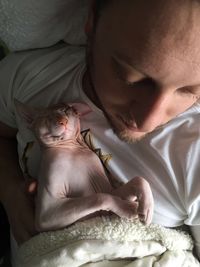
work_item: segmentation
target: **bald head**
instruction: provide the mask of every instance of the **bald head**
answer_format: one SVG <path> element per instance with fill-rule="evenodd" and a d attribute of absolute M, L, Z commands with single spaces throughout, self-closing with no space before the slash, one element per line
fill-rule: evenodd
<path fill-rule="evenodd" d="M 200 53 L 200 1 L 196 0 L 151 0 L 147 1 L 143 0 L 118 0 L 112 1 L 106 0 L 108 1 L 100 1 L 105 9 L 101 17 L 102 21 L 107 19 L 111 23 L 104 29 L 113 31 L 114 27 L 114 23 L 118 21 L 121 27 L 115 30 L 120 33 L 120 28 L 129 35 L 137 36 L 134 41 L 136 47 L 137 45 L 139 48 L 142 42 L 146 44 L 147 49 L 151 49 L 158 46 L 165 52 L 169 49 L 170 50 L 171 46 L 175 44 L 178 50 L 182 52 L 182 55 L 190 61 L 191 53 L 187 54 L 188 50 L 192 50 L 195 56 Z M 175 54 L 172 56 L 177 57 L 176 53 L 173 51 Z M 109 20 L 108 17 L 112 17 L 112 20 Z"/>
<path fill-rule="evenodd" d="M 119 136 L 127 136 L 134 139 L 140 138 L 184 111 L 193 105 L 200 97 L 200 5 L 198 1 L 192 0 L 115 0 L 111 1 L 107 0 L 97 21 L 95 31 L 91 32 L 89 60 L 90 74 L 95 92 L 93 99 L 105 112 L 114 129 L 118 132 Z"/>

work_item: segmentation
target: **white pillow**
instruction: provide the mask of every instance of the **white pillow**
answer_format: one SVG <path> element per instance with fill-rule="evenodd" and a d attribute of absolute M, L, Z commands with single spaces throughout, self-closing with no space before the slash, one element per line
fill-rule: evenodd
<path fill-rule="evenodd" d="M 0 0 L 0 38 L 7 46 L 12 51 L 23 50 L 28 49 L 46 47 L 53 45 L 59 41 L 64 40 L 69 43 L 74 44 L 84 44 L 86 41 L 86 37 L 84 33 L 84 26 L 88 11 L 89 0 Z"/>

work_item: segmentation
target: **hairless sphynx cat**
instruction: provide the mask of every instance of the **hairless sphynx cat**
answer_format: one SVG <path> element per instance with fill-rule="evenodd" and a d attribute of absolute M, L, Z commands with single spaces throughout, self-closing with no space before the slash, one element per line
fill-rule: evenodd
<path fill-rule="evenodd" d="M 148 182 L 143 177 L 136 177 L 117 188 L 112 187 L 104 168 L 99 158 L 85 143 L 80 132 L 80 117 L 91 111 L 86 104 L 81 103 L 67 104 L 63 103 L 41 109 L 32 108 L 16 100 L 15 101 L 16 109 L 19 114 L 24 120 L 27 126 L 34 134 L 41 147 L 42 156 L 38 176 L 39 181 L 36 198 L 36 226 L 38 231 L 44 231 L 61 229 L 79 220 L 100 214 L 112 212 L 121 217 L 128 218 L 139 217 L 140 220 L 148 224 L 151 222 L 153 211 L 153 196 Z"/>

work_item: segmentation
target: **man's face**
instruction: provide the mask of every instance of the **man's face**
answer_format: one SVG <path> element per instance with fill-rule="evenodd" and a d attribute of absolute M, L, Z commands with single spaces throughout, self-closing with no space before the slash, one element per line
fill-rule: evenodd
<path fill-rule="evenodd" d="M 123 140 L 132 142 L 140 139 L 160 126 L 166 123 L 193 105 L 198 99 L 200 95 L 200 7 L 192 1 L 177 1 L 181 3 L 173 4 L 174 0 L 169 0 L 167 5 L 163 0 L 154 0 L 144 4 L 143 1 L 118 0 L 106 8 L 99 19 L 95 32 L 90 43 L 89 60 L 90 77 L 98 99 L 101 104 L 108 119 L 117 135 Z M 91 90 L 85 89 L 86 93 L 91 97 Z M 98 103 L 97 99 L 93 98 L 96 103 Z"/>

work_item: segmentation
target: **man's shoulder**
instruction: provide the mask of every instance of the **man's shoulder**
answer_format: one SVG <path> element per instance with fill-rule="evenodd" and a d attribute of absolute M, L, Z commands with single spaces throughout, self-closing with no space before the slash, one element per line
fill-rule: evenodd
<path fill-rule="evenodd" d="M 27 69 L 29 71 L 32 69 L 36 66 L 38 68 L 46 66 L 50 66 L 52 64 L 58 64 L 64 60 L 66 65 L 74 64 L 76 61 L 76 63 L 81 61 L 84 57 L 85 51 L 84 47 L 78 46 L 72 46 L 65 44 L 59 44 L 52 47 L 40 49 L 36 49 L 32 50 L 16 52 L 8 54 L 1 62 L 0 60 L 0 69 L 4 70 L 13 66 L 19 71 L 22 71 Z"/>
<path fill-rule="evenodd" d="M 0 80 L 1 94 L 0 109 L 1 113 L 0 120 L 5 123 L 13 127 L 17 127 L 14 116 L 15 111 L 13 104 L 13 97 L 25 103 L 29 103 L 35 106 L 43 106 L 60 101 L 68 97 L 69 94 L 73 93 L 77 86 L 75 82 L 77 79 L 77 73 L 79 73 L 83 62 L 84 62 L 84 47 L 70 46 L 62 44 L 49 48 L 13 53 L 9 55 L 0 62 Z"/>
<path fill-rule="evenodd" d="M 3 62 L 0 62 L 0 70 L 2 69 L 2 74 L 4 74 L 0 76 L 0 82 L 5 89 L 5 91 L 10 90 L 15 97 L 20 99 L 22 97 L 23 100 L 28 100 L 32 96 L 45 91 L 46 93 L 52 91 L 50 90 L 51 86 L 55 92 L 55 93 L 64 90 L 71 82 L 79 69 L 79 66 L 84 62 L 85 52 L 84 47 L 76 46 L 71 46 L 64 44 L 60 44 L 49 48 L 26 51 L 15 53 L 9 54 Z"/>

